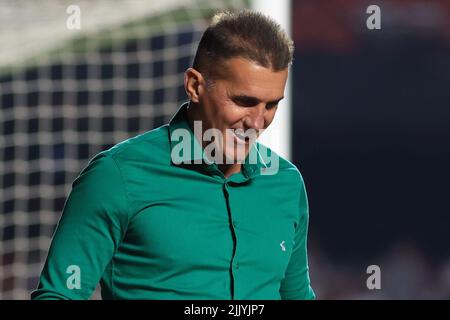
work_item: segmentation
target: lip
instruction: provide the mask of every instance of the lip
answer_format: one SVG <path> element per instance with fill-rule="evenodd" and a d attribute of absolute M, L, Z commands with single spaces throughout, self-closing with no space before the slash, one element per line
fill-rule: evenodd
<path fill-rule="evenodd" d="M 248 141 L 244 140 L 240 138 L 233 132 L 234 137 L 237 143 L 241 145 L 248 145 L 250 140 L 249 138 Z"/>

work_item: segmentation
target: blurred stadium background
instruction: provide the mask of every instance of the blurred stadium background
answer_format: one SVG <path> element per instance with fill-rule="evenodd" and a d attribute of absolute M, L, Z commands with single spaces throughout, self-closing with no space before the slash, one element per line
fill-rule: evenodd
<path fill-rule="evenodd" d="M 307 185 L 311 211 L 309 249 L 312 283 L 319 299 L 450 299 L 450 169 L 450 1 L 380 1 L 382 30 L 371 31 L 366 28 L 366 8 L 375 2 L 351 0 L 293 0 L 288 19 L 296 47 L 295 60 L 291 74 L 292 104 L 288 154 L 301 170 Z M 184 71 L 190 64 L 198 41 L 210 16 L 217 10 L 254 7 L 254 2 L 242 0 L 166 0 L 162 1 L 126 0 L 68 0 L 0 1 L 0 186 L 0 299 L 28 299 L 30 291 L 36 287 L 52 236 L 73 180 L 92 156 L 118 142 L 166 123 L 186 97 L 182 85 Z M 381 290 L 368 290 L 366 268 L 373 263 L 381 267 Z M 67 7 L 74 4 L 81 8 L 81 30 L 66 29 Z"/>

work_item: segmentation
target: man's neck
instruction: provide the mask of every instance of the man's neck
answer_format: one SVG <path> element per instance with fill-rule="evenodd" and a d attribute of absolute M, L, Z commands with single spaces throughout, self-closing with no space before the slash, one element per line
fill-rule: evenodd
<path fill-rule="evenodd" d="M 242 164 L 238 163 L 233 163 L 235 164 L 222 164 L 218 165 L 219 170 L 223 173 L 226 178 L 228 178 L 232 175 L 241 171 Z"/>

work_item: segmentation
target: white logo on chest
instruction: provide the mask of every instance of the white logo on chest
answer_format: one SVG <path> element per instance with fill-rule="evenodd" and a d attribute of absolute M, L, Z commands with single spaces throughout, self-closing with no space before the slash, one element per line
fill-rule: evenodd
<path fill-rule="evenodd" d="M 286 250 L 285 243 L 284 239 L 280 244 L 281 249 L 284 253 Z"/>

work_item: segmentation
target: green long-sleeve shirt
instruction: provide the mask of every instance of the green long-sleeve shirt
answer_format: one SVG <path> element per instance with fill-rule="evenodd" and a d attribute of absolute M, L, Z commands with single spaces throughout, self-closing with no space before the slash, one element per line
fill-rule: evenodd
<path fill-rule="evenodd" d="M 171 155 L 178 142 L 174 140 L 174 130 L 185 129 L 192 133 L 186 118 L 186 105 L 183 105 L 169 124 L 127 140 L 95 156 L 74 182 L 53 238 L 37 291 L 32 292 L 31 299 L 89 299 L 100 280 L 103 299 L 314 299 L 314 293 L 310 285 L 306 244 L 307 240 L 308 212 L 307 198 L 302 177 L 294 165 L 280 157 L 277 174 L 264 174 L 265 167 L 269 168 L 268 162 L 275 154 L 260 144 L 255 144 L 251 152 L 257 152 L 256 163 L 245 162 L 240 172 L 225 178 L 215 163 L 189 164 L 186 160 L 198 160 L 195 152 L 183 154 L 184 163 L 175 163 Z M 192 150 L 199 146 L 195 137 L 191 135 Z"/>

